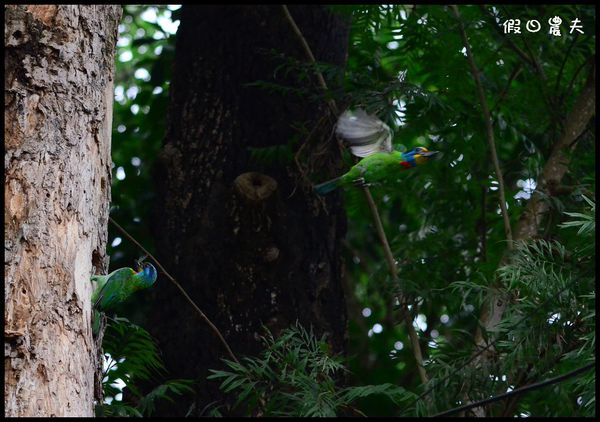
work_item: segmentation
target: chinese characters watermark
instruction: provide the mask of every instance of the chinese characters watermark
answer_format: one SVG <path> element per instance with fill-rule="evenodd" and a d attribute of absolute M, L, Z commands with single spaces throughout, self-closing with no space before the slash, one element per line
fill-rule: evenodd
<path fill-rule="evenodd" d="M 503 29 L 505 34 L 521 34 L 521 19 L 508 19 L 502 23 Z M 548 19 L 549 30 L 548 33 L 553 36 L 558 37 L 562 36 L 560 25 L 564 22 L 560 16 L 555 16 Z M 539 32 L 542 26 L 539 20 L 534 19 L 526 20 L 525 28 L 528 32 L 533 33 Z M 583 27 L 579 18 L 576 18 L 571 21 L 569 28 L 569 34 L 573 34 L 576 30 L 579 34 L 584 34 Z"/>
<path fill-rule="evenodd" d="M 539 31 L 541 29 L 541 25 L 540 22 L 534 19 L 532 20 L 528 20 L 526 24 L 526 29 L 530 32 L 534 33 Z"/>
<path fill-rule="evenodd" d="M 572 25 L 570 27 L 570 34 L 573 33 L 574 30 L 577 30 L 579 33 L 584 34 L 583 29 L 582 31 L 583 26 L 581 25 L 580 24 L 580 19 L 576 18 L 572 21 Z"/>
<path fill-rule="evenodd" d="M 550 29 L 549 34 L 556 36 L 561 36 L 560 27 L 561 22 L 562 24 L 562 19 L 558 16 L 554 16 L 548 20 L 548 25 L 549 23 Z"/>
<path fill-rule="evenodd" d="M 509 19 L 503 23 L 504 28 L 504 32 L 505 34 L 510 33 L 520 34 L 521 33 L 520 26 L 520 19 Z"/>

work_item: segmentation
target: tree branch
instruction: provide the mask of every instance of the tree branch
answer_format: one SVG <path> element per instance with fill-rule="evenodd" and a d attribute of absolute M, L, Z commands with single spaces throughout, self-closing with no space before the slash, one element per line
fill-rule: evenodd
<path fill-rule="evenodd" d="M 592 65 L 595 61 L 595 54 L 581 64 L 574 73 L 569 83 L 568 88 L 559 96 L 558 105 L 562 105 L 565 99 L 569 97 L 572 91 L 575 82 L 578 76 L 581 71 L 586 65 Z"/>
<path fill-rule="evenodd" d="M 400 284 L 399 278 L 397 274 L 397 267 L 386 236 L 383 227 L 376 205 L 368 188 L 363 186 L 366 199 L 372 214 L 376 230 L 384 251 L 384 255 L 391 275 L 395 283 Z M 402 309 L 403 317 L 406 323 L 407 329 L 412 346 L 413 354 L 415 358 L 421 382 L 424 384 L 428 382 L 428 378 L 424 368 L 423 359 L 418 336 L 412 322 L 408 307 L 400 293 L 396 298 Z"/>
<path fill-rule="evenodd" d="M 312 64 L 316 64 L 316 60 L 313 54 L 311 49 L 299 28 L 296 24 L 288 9 L 286 5 L 282 5 L 283 11 L 294 32 L 298 38 L 301 43 L 304 50 L 309 60 Z M 315 71 L 319 83 L 325 92 L 327 92 L 328 88 L 323 76 L 320 71 Z M 339 115 L 339 111 L 333 99 L 329 99 L 328 103 L 332 112 L 335 116 Z"/>
<path fill-rule="evenodd" d="M 554 91 L 554 92 L 558 92 L 560 83 L 566 62 L 569 57 L 573 47 L 575 44 L 578 38 L 579 35 L 576 31 L 575 35 L 568 48 L 564 58 L 561 64 L 561 66 L 555 82 Z"/>
<path fill-rule="evenodd" d="M 554 357 L 547 365 L 543 366 L 543 370 L 538 369 L 532 374 L 531 370 L 534 366 L 543 360 L 550 349 L 547 348 L 541 351 L 535 361 L 528 364 L 526 368 L 522 369 L 517 375 L 516 382 L 512 383 L 515 387 L 519 388 L 534 381 L 537 378 L 539 378 L 541 373 L 550 370 L 558 364 L 565 355 L 574 350 L 576 350 L 578 345 L 577 338 L 573 339 L 565 350 L 560 344 L 560 340 L 556 341 L 560 351 L 559 355 Z M 503 417 L 508 417 L 516 411 L 521 396 L 515 396 L 506 401 L 506 405 L 501 415 Z M 569 331 L 574 332 L 577 328 L 577 321 L 573 326 L 569 327 Z"/>
<path fill-rule="evenodd" d="M 376 230 L 384 251 L 384 255 L 391 275 L 395 282 L 400 284 L 397 272 L 397 268 L 386 236 L 381 221 L 378 211 L 368 187 L 362 187 L 375 224 Z M 403 308 L 408 332 L 412 345 L 413 353 L 417 364 L 418 370 L 422 383 L 425 384 L 428 380 L 423 364 L 423 360 L 417 333 L 413 327 L 407 307 L 400 295 L 397 299 Z M 314 64 L 316 61 L 309 46 L 295 22 L 286 5 L 282 5 L 284 13 L 294 32 L 298 37 L 310 62 Z M 316 69 L 317 78 L 323 90 L 327 91 L 327 85 L 321 73 Z M 337 116 L 340 112 L 333 98 L 328 103 L 332 112 Z"/>
<path fill-rule="evenodd" d="M 566 124 L 562 135 L 556 143 L 537 181 L 537 188 L 529 201 L 516 226 L 514 241 L 536 239 L 543 218 L 550 208 L 550 204 L 542 198 L 549 193 L 550 186 L 559 185 L 568 168 L 570 161 L 569 153 L 577 146 L 573 142 L 586 128 L 589 121 L 595 113 L 595 67 L 593 60 L 586 83 L 576 101 L 566 120 Z M 492 331 L 500 322 L 508 304 L 507 298 L 503 297 L 500 291 L 496 289 L 491 292 L 485 300 L 478 327 L 475 334 L 475 342 L 478 347 L 482 347 L 487 343 L 483 335 L 485 331 Z M 500 265 L 506 263 L 511 257 L 508 249 L 502 259 Z M 479 359 L 486 359 L 482 355 Z"/>
<path fill-rule="evenodd" d="M 451 8 L 458 22 L 460 32 L 466 51 L 467 57 L 476 86 L 483 113 L 486 130 L 487 139 L 499 186 L 500 207 L 504 222 L 505 235 L 508 242 L 508 249 L 512 248 L 512 232 L 506 206 L 505 191 L 503 176 L 500 167 L 495 145 L 494 134 L 491 116 L 488 107 L 480 77 L 479 72 L 475 63 L 469 42 L 456 5 L 450 5 Z"/>
<path fill-rule="evenodd" d="M 592 67 L 585 86 L 568 116 L 566 125 L 562 136 L 555 145 L 538 181 L 538 192 L 534 193 L 525 210 L 522 214 L 516 227 L 514 240 L 524 240 L 533 238 L 537 236 L 537 231 L 543 217 L 549 209 L 549 204 L 543 200 L 540 192 L 547 192 L 549 183 L 559 183 L 566 172 L 569 164 L 568 147 L 572 141 L 578 137 L 585 129 L 588 121 L 594 114 L 595 92 L 595 68 Z M 482 327 L 486 330 L 493 330 L 501 320 L 507 306 L 507 301 L 498 290 L 491 293 L 486 299 L 488 306 L 484 306 L 480 319 L 481 323 L 475 334 L 475 341 L 478 347 L 483 347 L 486 343 L 483 337 L 483 331 Z M 472 57 L 461 22 L 460 24 L 461 32 L 466 45 L 468 58 Z M 477 70 L 472 59 L 470 59 L 472 71 L 476 74 Z M 481 356 L 473 360 L 476 364 L 482 359 L 486 359 L 486 356 Z M 502 262 L 506 262 L 510 254 L 505 252 Z M 483 92 L 478 82 L 478 88 L 481 100 Z M 454 14 L 458 17 L 458 9 L 453 5 Z M 486 119 L 489 134 L 489 121 L 487 116 Z M 480 405 L 470 405 L 470 408 L 479 407 Z M 506 251 L 510 252 L 511 241 L 510 243 Z M 484 100 L 481 105 L 485 107 Z"/>
<path fill-rule="evenodd" d="M 517 53 L 517 54 L 524 62 L 533 67 L 535 67 L 534 61 L 522 50 L 508 37 L 504 34 L 500 28 L 496 23 L 495 16 L 490 13 L 485 7 L 484 5 L 480 5 L 480 8 L 484 14 L 488 16 L 492 26 L 504 41 L 511 49 Z"/>
<path fill-rule="evenodd" d="M 498 99 L 490 111 L 491 115 L 495 110 L 505 98 L 512 83 L 514 79 L 516 79 L 523 69 L 522 64 L 519 62 L 512 72 L 509 78 L 505 87 L 498 97 Z"/>
<path fill-rule="evenodd" d="M 445 381 L 457 375 L 464 368 L 473 363 L 478 361 L 480 357 L 495 345 L 499 341 L 500 337 L 498 337 L 485 345 L 477 345 L 478 349 L 466 362 L 457 368 L 454 368 L 449 374 L 438 380 L 434 385 L 430 387 L 410 403 L 409 406 L 411 406 L 429 394 L 438 387 L 446 385 Z M 577 279 L 573 279 L 562 287 L 555 295 L 547 297 L 542 303 L 538 305 L 536 309 L 541 309 L 547 305 L 553 300 L 567 290 L 573 288 L 575 284 L 579 282 Z M 511 330 L 521 324 L 526 320 L 532 316 L 526 313 L 525 313 L 521 317 L 507 328 L 507 330 Z M 522 338 L 516 346 L 518 347 L 526 338 Z"/>
<path fill-rule="evenodd" d="M 589 121 L 595 113 L 595 66 L 593 62 L 586 82 L 570 113 L 567 118 L 563 134 L 555 144 L 549 157 L 537 182 L 537 187 L 520 218 L 517 224 L 515 232 L 515 240 L 531 239 L 537 236 L 537 230 L 543 217 L 549 208 L 548 202 L 543 200 L 543 194 L 548 194 L 550 185 L 559 185 L 568 168 L 570 161 L 569 153 L 576 145 L 570 146 L 581 134 L 586 128 Z"/>
<path fill-rule="evenodd" d="M 224 338 L 218 329 L 189 296 L 180 284 L 173 278 L 153 255 L 147 250 L 132 236 L 113 219 L 109 215 L 109 221 L 131 241 L 135 244 L 149 257 L 153 260 L 162 272 L 180 291 L 201 317 L 209 326 L 221 341 L 230 356 L 236 363 L 240 363 Z"/>
<path fill-rule="evenodd" d="M 483 182 L 481 185 L 481 216 L 477 228 L 479 232 L 481 245 L 481 249 L 480 256 L 482 261 L 485 262 L 487 261 L 487 226 L 486 217 L 487 203 L 486 199 L 487 195 L 487 188 Z"/>
<path fill-rule="evenodd" d="M 514 396 L 520 394 L 560 382 L 580 374 L 587 371 L 595 366 L 595 361 L 588 364 L 567 373 L 547 380 L 518 389 L 493 397 L 459 407 L 435 415 L 432 417 L 437 417 L 448 416 L 452 414 L 478 407 Z"/>

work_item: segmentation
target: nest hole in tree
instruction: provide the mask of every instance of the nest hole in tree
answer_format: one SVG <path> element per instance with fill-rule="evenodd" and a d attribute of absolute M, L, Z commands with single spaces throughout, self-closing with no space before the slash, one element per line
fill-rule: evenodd
<path fill-rule="evenodd" d="M 261 202 L 269 198 L 274 193 L 277 188 L 277 182 L 271 177 L 261 173 L 255 172 L 248 172 L 239 175 L 234 181 L 234 187 L 238 194 L 243 198 L 251 202 Z"/>

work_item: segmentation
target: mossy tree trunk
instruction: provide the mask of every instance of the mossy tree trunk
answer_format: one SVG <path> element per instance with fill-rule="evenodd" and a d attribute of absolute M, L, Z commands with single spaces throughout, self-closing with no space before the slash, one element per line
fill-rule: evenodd
<path fill-rule="evenodd" d="M 315 195 L 307 176 L 329 177 L 342 170 L 340 152 L 332 133 L 334 118 L 323 99 L 313 100 L 284 95 L 247 85 L 260 79 L 319 93 L 314 74 L 302 83 L 297 82 L 294 69 L 284 78 L 285 70 L 275 71 L 278 64 L 277 53 L 305 64 L 305 55 L 280 6 L 184 6 L 177 39 L 168 128 L 157 166 L 156 179 L 158 187 L 154 225 L 158 257 L 220 330 L 238 357 L 257 353 L 261 348 L 260 338 L 263 323 L 276 334 L 297 320 L 320 335 L 326 333 L 333 352 L 343 352 L 345 348 L 346 316 L 342 285 L 343 264 L 340 257 L 340 240 L 347 229 L 339 193 L 321 199 Z M 223 368 L 219 358 L 229 358 L 218 340 L 174 287 L 166 282 L 155 289 L 156 303 L 148 325 L 158 340 L 171 376 L 204 380 L 210 368 Z M 345 62 L 348 39 L 348 22 L 321 5 L 289 8 L 318 60 L 340 66 Z M 294 136 L 300 140 L 295 149 L 306 142 L 302 154 L 307 171 L 300 171 L 295 160 L 276 157 L 266 162 L 253 160 L 248 148 L 280 147 L 283 151 Z M 193 404 L 192 415 L 199 415 L 205 404 L 220 399 L 216 382 L 202 385 L 195 402 L 183 400 L 167 412 L 185 414 Z M 303 124 L 307 131 L 301 133 L 293 128 Z"/>

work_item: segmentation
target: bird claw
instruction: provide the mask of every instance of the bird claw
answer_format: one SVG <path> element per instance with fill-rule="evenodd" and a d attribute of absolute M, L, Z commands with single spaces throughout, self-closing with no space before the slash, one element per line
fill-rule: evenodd
<path fill-rule="evenodd" d="M 366 183 L 365 179 L 361 177 L 361 178 L 356 179 L 353 181 L 353 185 L 357 187 L 369 187 L 374 185 L 370 183 Z"/>

